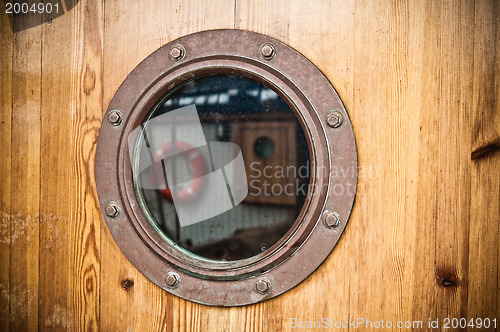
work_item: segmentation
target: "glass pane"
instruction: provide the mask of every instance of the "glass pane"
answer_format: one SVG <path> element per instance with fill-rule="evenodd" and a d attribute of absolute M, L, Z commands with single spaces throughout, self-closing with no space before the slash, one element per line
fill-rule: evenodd
<path fill-rule="evenodd" d="M 282 238 L 293 225 L 303 206 L 308 190 L 310 171 L 309 152 L 304 132 L 290 107 L 271 89 L 252 79 L 231 75 L 212 75 L 192 79 L 165 96 L 152 110 L 149 116 L 137 131 L 136 140 L 130 142 L 135 187 L 142 210 L 155 228 L 180 246 L 195 254 L 209 259 L 232 261 L 251 257 L 265 251 Z"/>

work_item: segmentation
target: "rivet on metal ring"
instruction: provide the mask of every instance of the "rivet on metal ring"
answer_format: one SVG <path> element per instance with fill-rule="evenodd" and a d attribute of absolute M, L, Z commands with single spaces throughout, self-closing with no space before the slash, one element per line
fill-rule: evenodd
<path fill-rule="evenodd" d="M 172 47 L 169 53 L 170 58 L 173 60 L 182 60 L 184 57 L 186 53 L 185 49 L 182 45 L 178 44 Z"/>
<path fill-rule="evenodd" d="M 180 284 L 180 278 L 178 274 L 174 272 L 168 272 L 166 278 L 165 276 L 165 281 L 167 286 L 169 289 L 173 289 L 177 288 Z"/>
<path fill-rule="evenodd" d="M 111 110 L 108 115 L 108 122 L 113 126 L 118 126 L 122 124 L 123 118 L 122 112 L 119 110 Z"/>
<path fill-rule="evenodd" d="M 116 218 L 120 213 L 120 208 L 116 202 L 112 201 L 108 203 L 105 208 L 106 215 L 112 218 Z"/>
<path fill-rule="evenodd" d="M 266 277 L 262 277 L 261 279 L 260 277 L 256 283 L 256 288 L 257 292 L 263 295 L 267 295 L 267 294 L 271 293 L 272 289 L 272 285 L 270 280 Z"/>
<path fill-rule="evenodd" d="M 341 126 L 343 122 L 343 117 L 341 113 L 337 111 L 331 111 L 327 114 L 326 119 L 326 121 L 329 126 L 333 128 L 337 128 Z"/>
<path fill-rule="evenodd" d="M 262 58 L 266 60 L 270 60 L 275 57 L 276 53 L 276 50 L 273 44 L 269 43 L 265 43 L 261 45 L 259 50 L 259 54 L 261 57 Z"/>
<path fill-rule="evenodd" d="M 336 228 L 340 223 L 340 216 L 337 212 L 328 210 L 323 213 L 323 222 L 327 228 L 331 228 L 329 229 Z"/>

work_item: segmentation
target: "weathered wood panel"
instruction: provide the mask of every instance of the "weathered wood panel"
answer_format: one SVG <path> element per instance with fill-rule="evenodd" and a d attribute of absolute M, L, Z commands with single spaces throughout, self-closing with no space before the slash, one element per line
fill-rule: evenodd
<path fill-rule="evenodd" d="M 12 105 L 12 97 L 13 89 L 12 85 L 13 45 L 13 36 L 8 16 L 4 13 L 0 13 L 0 35 L 2 38 L 0 41 L 0 57 L 2 60 L 2 64 L 0 68 L 0 81 L 2 85 L 0 92 L 0 154 L 2 158 L 0 165 L 0 177 L 2 184 L 0 188 L 0 261 L 3 267 L 0 272 L 0 330 L 9 330 L 10 280 L 10 266 L 11 238 L 10 234 L 11 230 L 11 194 L 12 190 L 11 179 L 11 127 Z"/>
<path fill-rule="evenodd" d="M 10 329 L 14 331 L 36 331 L 38 324 L 39 258 L 39 227 L 40 219 L 39 208 L 40 204 L 41 160 L 40 152 L 41 146 L 41 71 L 42 29 L 39 25 L 31 29 L 23 30 L 13 35 L 13 58 L 11 130 L 12 168 L 11 179 L 10 244 Z M 29 19 L 20 18 L 13 23 L 21 29 L 26 26 L 31 25 L 30 19 L 38 19 L 34 17 Z"/>
<path fill-rule="evenodd" d="M 43 25 L 42 67 L 41 138 L 41 152 L 40 251 L 39 325 L 42 330 L 97 330 L 99 322 L 100 249 L 100 218 L 93 175 L 95 146 L 102 115 L 102 100 L 103 4 L 98 0 L 79 1 L 74 9 L 56 19 Z"/>
<path fill-rule="evenodd" d="M 302 321 L 364 319 L 392 321 L 422 320 L 424 324 L 431 318 L 500 318 L 499 277 L 500 147 L 500 68 L 499 5 L 497 1 L 369 1 L 361 0 L 280 2 L 264 0 L 251 2 L 236 0 L 208 1 L 115 1 L 81 0 L 72 10 L 48 23 L 12 33 L 8 15 L 1 15 L 0 153 L 1 199 L 0 258 L 4 267 L 0 273 L 0 330 L 113 330 L 278 331 L 289 329 L 292 317 Z M 166 43 L 185 34 L 213 28 L 239 28 L 264 33 L 288 43 L 311 59 L 326 74 L 337 90 L 350 114 L 357 140 L 360 169 L 358 194 L 349 224 L 334 252 L 312 276 L 290 292 L 270 301 L 240 308 L 209 307 L 181 300 L 156 287 L 129 263 L 113 240 L 99 212 L 93 175 L 95 144 L 102 116 L 114 93 L 130 71 L 149 54 Z"/>
<path fill-rule="evenodd" d="M 468 302 L 467 311 L 468 317 L 500 317 L 500 281 L 498 272 L 500 257 L 499 235 L 500 231 L 499 223 L 500 217 L 500 166 L 498 149 L 500 148 L 499 132 L 500 124 L 500 40 L 499 3 L 492 1 L 475 2 L 474 31 L 474 56 L 471 93 L 472 101 L 469 114 L 471 147 L 470 182 L 470 220 L 468 270 L 468 289 L 467 296 Z"/>

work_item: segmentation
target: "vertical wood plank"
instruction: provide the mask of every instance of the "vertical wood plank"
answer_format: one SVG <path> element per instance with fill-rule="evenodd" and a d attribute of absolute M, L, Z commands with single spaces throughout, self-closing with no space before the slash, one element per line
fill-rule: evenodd
<path fill-rule="evenodd" d="M 70 286 L 70 263 L 73 259 L 70 255 L 70 243 L 71 239 L 70 226 L 74 222 L 71 212 L 71 199 L 76 194 L 71 180 L 72 170 L 71 153 L 73 137 L 72 133 L 73 127 L 71 121 L 73 109 L 70 98 L 71 92 L 71 53 L 74 43 L 72 39 L 72 15 L 65 14 L 49 23 L 44 23 L 43 29 L 42 76 L 41 129 L 41 154 L 43 159 L 41 163 L 40 246 L 40 292 L 39 296 L 40 308 L 40 329 L 44 331 L 60 331 L 76 329 L 75 322 L 76 317 L 72 317 L 68 305 L 70 298 L 74 294 Z M 61 40 L 69 41 L 62 46 Z"/>
<path fill-rule="evenodd" d="M 12 89 L 13 85 L 12 78 L 13 42 L 13 34 L 8 15 L 2 11 L 0 14 L 0 34 L 2 38 L 0 41 L 0 59 L 2 59 L 2 63 L 0 67 L 0 82 L 2 82 L 0 89 L 0 154 L 2 161 L 0 164 L 0 178 L 2 182 L 0 186 L 0 262 L 2 262 L 3 267 L 0 272 L 0 330 L 5 331 L 9 331 L 10 283 L 10 278 L 11 210 L 11 132 L 12 100 Z"/>
<path fill-rule="evenodd" d="M 94 164 L 96 145 L 100 127 L 102 114 L 103 42 L 104 27 L 103 2 L 99 0 L 81 0 L 73 15 L 74 23 L 73 39 L 76 43 L 72 56 L 72 71 L 71 94 L 70 99 L 72 103 L 73 145 L 70 158 L 73 163 L 72 178 L 75 188 L 75 197 L 72 202 L 71 217 L 75 222 L 71 224 L 70 233 L 70 256 L 72 260 L 70 264 L 70 289 L 76 293 L 70 299 L 69 305 L 70 313 L 75 319 L 75 326 L 78 331 L 99 331 L 100 249 L 100 211 L 94 177 Z"/>
<path fill-rule="evenodd" d="M 420 95 L 418 106 L 421 110 L 418 136 L 421 142 L 419 150 L 417 208 L 415 231 L 415 250 L 413 300 L 413 318 L 423 320 L 427 318 L 435 319 L 440 318 L 440 327 L 444 317 L 455 318 L 466 317 L 468 289 L 469 226 L 470 188 L 470 175 L 468 150 L 470 146 L 469 114 L 472 100 L 470 96 L 472 79 L 471 72 L 473 57 L 471 46 L 472 40 L 474 2 L 462 2 L 458 7 L 448 2 L 439 3 L 429 2 L 417 5 L 421 9 L 415 23 L 423 27 L 424 35 L 416 38 L 413 47 L 420 54 L 416 59 L 420 73 L 411 79 Z"/>
<path fill-rule="evenodd" d="M 470 142 L 469 110 L 472 101 L 470 97 L 471 71 L 473 56 L 473 49 L 469 47 L 472 41 L 473 15 L 474 11 L 473 2 L 463 2 L 458 6 L 448 2 L 430 10 L 430 20 L 436 20 L 433 43 L 429 41 L 428 68 L 433 69 L 434 86 L 426 88 L 423 93 L 434 98 L 426 105 L 439 112 L 427 112 L 421 122 L 424 137 L 429 137 L 428 145 L 420 151 L 423 156 L 430 154 L 436 157 L 426 162 L 424 158 L 419 166 L 435 182 L 432 187 L 418 188 L 433 196 L 419 201 L 419 209 L 422 213 L 421 217 L 433 220 L 436 233 L 435 242 L 435 290 L 434 297 L 437 317 L 466 317 L 468 274 L 468 244 L 470 212 L 470 168 L 469 164 Z M 433 216 L 426 216 L 429 211 Z M 441 65 L 435 66 L 436 61 Z"/>
<path fill-rule="evenodd" d="M 389 43 L 387 68 L 380 68 L 379 75 L 383 76 L 386 70 L 388 83 L 385 93 L 388 101 L 388 110 L 380 109 L 376 113 L 385 113 L 389 116 L 375 121 L 383 126 L 378 131 L 386 130 L 389 134 L 386 141 L 387 147 L 383 148 L 385 156 L 384 164 L 376 166 L 383 177 L 383 181 L 389 186 L 381 196 L 385 197 L 385 201 L 379 200 L 378 205 L 379 209 L 386 205 L 392 208 L 385 212 L 390 222 L 381 226 L 386 238 L 382 271 L 385 293 L 383 297 L 384 305 L 384 311 L 369 314 L 375 321 L 379 316 L 391 322 L 406 321 L 411 319 L 412 280 L 415 272 L 411 270 L 414 258 L 416 254 L 413 245 L 417 238 L 414 234 L 419 234 L 414 224 L 407 222 L 416 218 L 417 214 L 417 202 L 415 198 L 417 194 L 416 179 L 418 175 L 419 144 L 418 131 L 418 125 L 421 109 L 408 102 L 416 97 L 411 90 L 414 71 L 415 67 L 411 67 L 413 56 L 410 48 L 411 34 L 415 32 L 410 29 L 410 17 L 416 13 L 410 13 L 410 3 L 406 1 L 396 1 L 391 3 L 388 9 L 389 21 L 388 33 Z M 382 144 L 371 145 L 371 149 L 380 148 Z M 368 107 L 364 112 L 369 113 Z"/>
<path fill-rule="evenodd" d="M 437 197 L 435 190 L 436 184 L 435 174 L 430 169 L 437 162 L 438 154 L 433 148 L 435 143 L 431 141 L 431 132 L 436 129 L 432 126 L 437 125 L 437 120 L 430 120 L 426 117 L 428 110 L 433 109 L 433 113 L 442 112 L 436 104 L 437 98 L 434 93 L 438 89 L 436 75 L 440 65 L 434 62 L 434 57 L 437 51 L 432 47 L 437 47 L 436 35 L 438 31 L 439 20 L 432 24 L 436 18 L 429 15 L 438 12 L 438 8 L 431 7 L 431 1 L 425 2 L 409 2 L 410 19 L 409 24 L 409 69 L 408 73 L 409 91 L 408 97 L 411 102 L 411 106 L 416 112 L 420 112 L 419 117 L 415 120 L 418 130 L 415 138 L 419 141 L 416 147 L 410 147 L 416 150 L 417 160 L 413 162 L 419 171 L 412 180 L 417 189 L 417 193 L 407 199 L 417 202 L 417 210 L 413 217 L 407 221 L 412 223 L 411 233 L 415 241 L 408 246 L 413 246 L 413 260 L 410 270 L 413 275 L 409 286 L 411 301 L 411 320 L 423 320 L 424 324 L 428 324 L 428 318 L 435 319 L 437 314 L 434 292 L 436 286 L 435 275 L 435 262 L 436 258 L 435 247 L 436 242 L 435 211 L 425 205 Z M 412 139 L 408 134 L 404 137 Z"/>
<path fill-rule="evenodd" d="M 12 192 L 11 206 L 10 307 L 10 330 L 15 331 L 36 331 L 38 326 L 39 262 L 39 237 L 40 169 L 40 148 L 41 144 L 40 135 L 41 70 L 41 47 L 42 30 L 40 26 L 22 30 L 26 27 L 33 26 L 31 20 L 39 20 L 41 17 L 31 17 L 15 16 L 14 24 L 18 31 L 14 35 L 13 77 L 12 136 L 12 160 L 11 182 L 15 188 Z"/>
<path fill-rule="evenodd" d="M 494 112 L 495 116 L 494 123 L 497 133 L 497 148 L 500 144 L 499 139 L 500 134 L 498 129 L 500 126 L 500 53 L 500 34 L 498 28 L 498 21 L 496 21 L 496 38 L 495 43 L 496 47 L 495 58 L 495 92 L 495 105 L 496 111 Z M 500 215 L 500 188 L 497 187 L 496 195 L 497 199 L 493 198 L 492 202 L 493 206 L 498 206 L 496 211 L 492 209 L 492 220 L 498 220 Z M 497 289 L 492 291 L 495 295 L 497 299 L 497 315 L 496 313 L 497 320 L 500 319 L 500 278 L 498 270 L 500 268 L 497 263 Z M 488 170 L 491 174 L 495 174 L 495 169 L 497 175 L 496 182 L 497 186 L 500 186 L 500 175 L 498 171 L 499 167 L 498 154 L 498 148 L 496 153 L 497 162 L 491 165 L 491 170 L 493 171 Z M 496 262 L 500 262 L 500 226 L 498 226 L 499 229 L 497 233 L 498 235 L 496 241 L 498 248 L 498 253 Z M 499 10 L 498 3 L 494 2 L 495 5 L 494 10 L 495 15 L 492 17 L 497 17 L 500 15 Z M 487 195 L 489 190 L 484 190 Z M 490 191 L 494 194 L 494 189 Z"/>
<path fill-rule="evenodd" d="M 346 277 L 349 281 L 349 292 L 345 296 L 349 298 L 349 316 L 338 318 L 356 321 L 361 318 L 369 321 L 392 320 L 394 316 L 403 314 L 402 301 L 405 274 L 402 267 L 406 262 L 403 248 L 399 246 L 403 238 L 401 231 L 405 225 L 400 218 L 406 214 L 409 207 L 396 188 L 399 184 L 411 190 L 401 163 L 386 157 L 402 150 L 400 133 L 403 127 L 411 123 L 412 115 L 407 108 L 400 109 L 406 96 L 406 58 L 397 56 L 397 52 L 406 53 L 407 22 L 405 2 L 392 3 L 361 1 L 356 1 L 353 16 L 354 44 L 350 47 L 354 50 L 352 67 L 353 75 L 352 81 L 353 93 L 345 97 L 352 103 L 352 108 L 348 110 L 352 120 L 357 142 L 359 171 L 358 192 L 352 216 L 349 222 L 345 247 L 346 255 L 350 256 L 351 265 Z M 382 206 L 392 206 L 393 210 L 385 210 Z M 404 157 L 412 159 L 411 152 Z M 376 280 L 376 288 L 370 281 Z M 402 76 L 399 81 L 397 74 Z"/>
<path fill-rule="evenodd" d="M 41 197 L 40 262 L 40 330 L 92 331 L 99 329 L 100 217 L 93 175 L 95 149 L 102 111 L 102 69 L 103 3 L 98 0 L 82 0 L 71 10 L 44 26 L 42 65 L 43 70 L 42 85 L 42 132 Z"/>
<path fill-rule="evenodd" d="M 467 318 L 495 318 L 500 319 L 498 290 L 500 289 L 498 276 L 499 248 L 500 182 L 499 164 L 500 160 L 500 139 L 498 130 L 500 123 L 500 106 L 499 102 L 500 84 L 500 72 L 498 22 L 499 6 L 497 1 L 476 1 L 475 6 L 474 54 L 471 115 L 470 119 L 471 127 L 471 198 L 469 248 L 469 288 Z M 493 148 L 488 151 L 488 146 Z"/>

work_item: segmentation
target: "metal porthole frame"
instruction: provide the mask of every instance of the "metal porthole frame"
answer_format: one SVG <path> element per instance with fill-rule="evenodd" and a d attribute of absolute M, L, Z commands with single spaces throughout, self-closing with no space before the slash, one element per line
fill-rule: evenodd
<path fill-rule="evenodd" d="M 177 296 L 203 304 L 222 306 L 246 305 L 275 297 L 294 287 L 311 274 L 326 259 L 337 243 L 348 221 L 355 198 L 358 171 L 355 138 L 348 115 L 338 95 L 324 74 L 306 58 L 294 49 L 271 37 L 243 30 L 210 30 L 184 36 L 165 45 L 150 55 L 131 72 L 119 88 L 110 103 L 103 121 L 97 145 L 95 173 L 99 202 L 109 230 L 121 250 L 137 269 L 158 286 Z M 254 79 L 272 88 L 290 105 L 304 130 L 311 157 L 311 170 L 310 189 L 304 206 L 293 226 L 285 236 L 267 251 L 246 260 L 217 262 L 190 255 L 170 243 L 152 227 L 139 206 L 134 189 L 131 164 L 128 154 L 128 137 L 143 120 L 161 97 L 184 82 L 195 77 L 218 73 L 232 73 Z"/>

